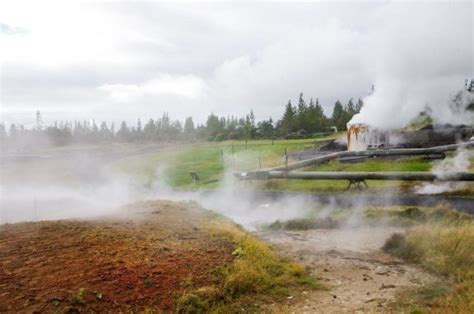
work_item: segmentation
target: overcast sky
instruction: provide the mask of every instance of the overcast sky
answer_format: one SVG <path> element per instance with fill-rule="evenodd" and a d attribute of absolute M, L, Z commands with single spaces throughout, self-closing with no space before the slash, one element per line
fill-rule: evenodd
<path fill-rule="evenodd" d="M 253 109 L 257 119 L 279 118 L 288 99 L 297 102 L 298 94 L 303 91 L 305 98 L 317 97 L 329 115 L 335 101 L 366 96 L 372 84 L 386 91 L 379 100 L 390 96 L 391 111 L 385 116 L 393 118 L 398 103 L 408 117 L 419 108 L 413 102 L 438 101 L 454 90 L 463 88 L 464 78 L 474 76 L 473 5 L 471 1 L 457 2 L 431 2 L 313 3 L 202 3 L 112 2 L 34 1 L 28 2 L 1 0 L 0 5 L 1 121 L 33 123 L 35 110 L 40 110 L 47 122 L 64 119 L 135 120 L 156 117 L 167 111 L 174 118 L 194 117 L 201 123 L 210 112 L 220 115 L 243 115 Z M 428 99 L 411 96 L 433 92 Z"/>

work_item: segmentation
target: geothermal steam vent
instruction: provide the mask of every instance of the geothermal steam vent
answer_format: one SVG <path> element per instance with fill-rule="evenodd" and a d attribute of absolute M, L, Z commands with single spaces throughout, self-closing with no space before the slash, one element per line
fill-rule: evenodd
<path fill-rule="evenodd" d="M 386 131 L 375 128 L 363 123 L 349 123 L 347 126 L 347 147 L 348 151 L 359 151 L 381 149 L 408 148 L 425 148 L 451 144 L 469 141 L 473 134 L 472 128 L 465 125 L 452 125 L 448 124 L 442 125 L 435 125 L 429 124 L 417 130 L 394 130 Z"/>
<path fill-rule="evenodd" d="M 370 127 L 366 124 L 360 123 L 356 123 L 352 124 L 347 124 L 347 147 L 349 151 L 361 151 L 371 149 L 379 148 L 383 148 L 388 146 L 386 133 Z"/>

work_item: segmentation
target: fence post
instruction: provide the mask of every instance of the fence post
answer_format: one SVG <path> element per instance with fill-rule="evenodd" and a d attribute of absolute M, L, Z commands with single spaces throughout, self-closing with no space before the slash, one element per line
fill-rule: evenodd
<path fill-rule="evenodd" d="M 285 148 L 285 166 L 287 169 L 288 165 L 288 157 L 287 148 Z"/>
<path fill-rule="evenodd" d="M 262 158 L 258 157 L 259 168 L 262 169 L 261 159 Z"/>
<path fill-rule="evenodd" d="M 234 167 L 235 166 L 235 162 L 234 153 L 235 152 L 234 149 L 234 144 L 232 144 L 232 166 Z"/>

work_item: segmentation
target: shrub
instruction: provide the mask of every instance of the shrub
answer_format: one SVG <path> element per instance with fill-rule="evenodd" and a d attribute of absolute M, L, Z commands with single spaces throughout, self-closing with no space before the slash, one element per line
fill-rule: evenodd
<path fill-rule="evenodd" d="M 400 233 L 394 233 L 386 240 L 382 248 L 383 250 L 384 251 L 398 257 L 404 258 L 408 258 L 410 254 L 409 246 L 408 245 L 404 235 Z"/>

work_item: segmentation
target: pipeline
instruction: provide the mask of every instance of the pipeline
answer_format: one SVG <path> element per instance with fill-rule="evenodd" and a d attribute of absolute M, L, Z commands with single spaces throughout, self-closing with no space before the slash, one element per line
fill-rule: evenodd
<path fill-rule="evenodd" d="M 420 181 L 474 181 L 474 173 L 466 172 L 454 172 L 444 173 L 439 175 L 431 172 L 361 172 L 296 172 L 274 171 L 268 171 L 267 179 L 305 179 L 328 180 L 397 180 Z"/>
<path fill-rule="evenodd" d="M 379 150 L 357 151 L 345 151 L 333 153 L 301 161 L 290 163 L 287 165 L 280 166 L 273 168 L 267 170 L 270 171 L 289 171 L 306 167 L 311 165 L 320 164 L 335 159 L 343 157 L 369 157 L 392 156 L 404 156 L 427 155 L 437 153 L 441 153 L 449 151 L 454 151 L 460 148 L 474 148 L 474 141 L 464 142 L 466 143 L 445 145 L 429 148 L 401 149 Z"/>
<path fill-rule="evenodd" d="M 438 174 L 427 172 L 325 172 L 294 172 L 293 170 L 306 167 L 311 165 L 320 164 L 335 159 L 343 157 L 355 157 L 362 156 L 367 157 L 390 156 L 405 156 L 426 155 L 454 151 L 460 148 L 465 148 L 469 149 L 474 147 L 474 140 L 466 143 L 446 145 L 429 148 L 403 149 L 380 150 L 358 151 L 346 151 L 334 153 L 288 164 L 268 169 L 261 169 L 249 172 L 238 172 L 233 174 L 236 178 L 245 180 L 250 179 L 264 180 L 271 179 L 302 179 L 325 180 L 349 180 L 353 181 L 374 180 L 389 180 L 446 181 L 474 181 L 474 173 L 468 172 L 453 172 Z"/>

